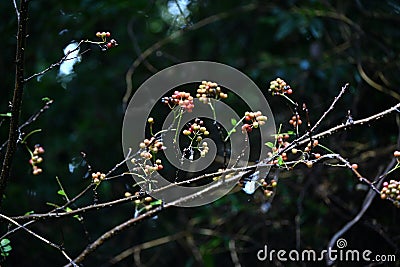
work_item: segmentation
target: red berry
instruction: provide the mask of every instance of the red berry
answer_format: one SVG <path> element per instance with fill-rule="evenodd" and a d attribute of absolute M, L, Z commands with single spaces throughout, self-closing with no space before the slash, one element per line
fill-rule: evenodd
<path fill-rule="evenodd" d="M 111 48 L 112 47 L 112 43 L 108 42 L 110 43 L 107 43 L 106 47 L 107 45 L 107 48 Z"/>
<path fill-rule="evenodd" d="M 290 94 L 288 95 L 292 94 L 293 90 L 292 92 L 292 89 L 288 89 L 287 92 L 287 94 Z"/>
<path fill-rule="evenodd" d="M 106 37 L 110 37 L 111 33 L 110 35 L 110 32 L 106 32 Z"/>

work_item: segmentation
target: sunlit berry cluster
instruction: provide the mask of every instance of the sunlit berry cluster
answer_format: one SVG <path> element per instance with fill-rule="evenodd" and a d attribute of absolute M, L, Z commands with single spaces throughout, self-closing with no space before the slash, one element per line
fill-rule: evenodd
<path fill-rule="evenodd" d="M 201 157 L 205 157 L 208 152 L 209 152 L 209 148 L 207 142 L 203 142 L 201 147 L 200 150 L 200 155 Z"/>
<path fill-rule="evenodd" d="M 272 147 L 272 152 L 268 152 L 268 157 L 272 157 L 286 148 L 289 144 L 289 143 L 287 140 L 289 139 L 290 135 L 286 133 L 282 134 L 279 134 L 275 135 L 276 143 L 276 147 Z M 288 153 L 284 152 L 280 154 L 280 158 L 284 161 L 286 161 L 288 158 L 287 154 Z M 274 160 L 269 163 L 275 164 L 278 164 L 278 159 L 274 159 Z"/>
<path fill-rule="evenodd" d="M 319 143 L 318 140 L 313 140 L 313 141 L 308 143 L 304 150 L 304 152 L 310 152 L 312 149 L 313 148 L 317 146 L 318 146 Z"/>
<path fill-rule="evenodd" d="M 151 139 L 146 139 L 142 142 L 139 145 L 140 148 L 144 150 L 140 153 L 140 157 L 141 157 L 144 159 L 148 159 L 148 160 L 152 159 L 152 152 L 155 153 L 159 152 L 158 151 L 166 149 L 162 141 L 155 139 L 157 138 L 152 137 Z"/>
<path fill-rule="evenodd" d="M 302 124 L 302 121 L 299 114 L 295 114 L 295 116 L 294 114 L 290 120 L 289 119 L 289 124 L 290 124 L 294 127 L 296 127 Z"/>
<path fill-rule="evenodd" d="M 194 107 L 193 98 L 190 94 L 191 93 L 185 92 L 175 91 L 171 97 L 163 97 L 161 100 L 162 103 L 169 106 L 172 109 L 176 106 L 178 105 L 184 109 L 189 112 L 193 112 L 192 111 Z"/>
<path fill-rule="evenodd" d="M 268 91 L 272 93 L 272 95 L 281 95 L 286 94 L 290 95 L 293 92 L 290 86 L 285 81 L 280 78 L 278 78 L 270 82 L 270 86 Z"/>
<path fill-rule="evenodd" d="M 135 207 L 136 205 L 135 212 L 136 213 L 140 214 L 143 211 L 148 211 L 152 209 L 154 207 L 158 206 L 162 204 L 162 201 L 160 200 L 156 200 L 154 199 L 150 196 L 141 197 L 139 192 L 137 192 L 136 191 L 135 196 L 139 198 L 134 200 Z M 130 197 L 132 194 L 130 192 L 126 192 L 125 195 L 125 197 Z"/>
<path fill-rule="evenodd" d="M 94 173 L 92 173 L 92 179 L 93 183 L 97 185 L 100 184 L 101 181 L 105 179 L 106 175 L 104 173 L 96 172 Z"/>
<path fill-rule="evenodd" d="M 400 181 L 392 180 L 388 181 L 390 182 L 384 182 L 380 194 L 381 198 L 384 199 L 390 198 L 390 199 L 394 200 L 394 205 L 399 208 L 400 206 Z"/>
<path fill-rule="evenodd" d="M 144 172 L 147 176 L 148 175 L 156 171 L 159 171 L 163 169 L 164 168 L 162 164 L 161 159 L 157 159 L 154 164 L 145 164 L 144 167 Z"/>
<path fill-rule="evenodd" d="M 274 189 L 277 185 L 277 181 L 273 179 L 269 182 L 271 183 L 266 182 L 265 179 L 261 179 L 261 184 L 263 191 L 264 195 L 267 197 L 271 197 L 273 194 L 273 187 Z"/>
<path fill-rule="evenodd" d="M 32 171 L 33 175 L 37 175 L 42 173 L 44 171 L 37 165 L 43 162 L 43 158 L 40 155 L 44 154 L 45 151 L 43 147 L 38 144 L 37 143 L 34 147 L 34 152 L 33 150 L 32 155 L 29 161 L 29 163 L 32 167 Z"/>
<path fill-rule="evenodd" d="M 229 96 L 226 93 L 222 92 L 221 88 L 219 87 L 217 83 L 208 81 L 202 81 L 201 85 L 199 85 L 196 96 L 200 101 L 206 104 L 209 103 L 210 99 L 225 99 Z"/>
<path fill-rule="evenodd" d="M 265 124 L 267 120 L 267 117 L 263 115 L 262 115 L 261 111 L 256 111 L 258 112 L 246 112 L 245 114 L 244 123 L 241 128 L 243 133 L 250 132 L 251 132 L 253 128 L 257 128 Z"/>
<path fill-rule="evenodd" d="M 109 32 L 97 32 L 96 35 L 98 37 L 102 39 L 102 40 L 105 44 L 105 45 L 101 47 L 104 49 L 109 49 L 118 45 L 115 39 L 111 39 L 110 41 L 107 41 L 107 37 L 108 39 L 111 35 L 111 33 Z"/>
<path fill-rule="evenodd" d="M 202 139 L 202 135 L 207 136 L 209 135 L 209 131 L 203 126 L 204 124 L 205 123 L 201 120 L 197 118 L 196 118 L 194 122 L 195 123 L 189 123 L 187 129 L 184 129 L 182 133 L 186 136 L 189 136 L 193 134 L 193 138 L 196 138 L 196 141 L 200 142 Z"/>

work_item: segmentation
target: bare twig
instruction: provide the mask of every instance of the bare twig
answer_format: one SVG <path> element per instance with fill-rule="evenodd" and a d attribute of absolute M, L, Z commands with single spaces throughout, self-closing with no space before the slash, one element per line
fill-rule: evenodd
<path fill-rule="evenodd" d="M 28 15 L 28 0 L 20 0 L 20 19 L 18 23 L 17 43 L 16 58 L 16 71 L 15 84 L 11 110 L 10 126 L 9 130 L 8 143 L 4 159 L 0 176 L 0 207 L 2 202 L 4 193 L 10 176 L 11 166 L 13 161 L 19 134 L 18 135 L 19 118 L 22 101 L 24 82 L 24 68 L 25 56 L 26 34 Z"/>
<path fill-rule="evenodd" d="M 170 235 L 156 239 L 137 245 L 134 246 L 123 251 L 116 256 L 114 257 L 106 264 L 103 266 L 112 266 L 123 260 L 128 257 L 135 253 L 140 253 L 141 250 L 143 250 L 162 245 L 181 238 L 185 235 L 185 232 L 179 232 L 172 235 Z"/>
<path fill-rule="evenodd" d="M 81 44 L 85 42 L 87 42 L 87 40 L 85 41 L 80 41 L 76 48 L 73 49 L 69 51 L 57 62 L 52 64 L 48 67 L 47 68 L 24 79 L 24 82 L 27 82 L 31 80 L 36 77 L 40 76 L 48 72 L 54 68 L 61 65 L 62 63 L 66 61 L 75 59 L 85 53 L 91 50 L 89 49 L 88 49 L 84 51 L 75 57 L 69 58 L 68 57 L 70 54 L 80 49 Z"/>
<path fill-rule="evenodd" d="M 16 12 L 18 25 L 19 25 L 20 21 L 20 13 L 18 9 L 18 7 L 16 1 L 17 0 L 13 0 L 13 3 L 15 11 Z"/>
<path fill-rule="evenodd" d="M 2 214 L 0 214 L 0 217 L 4 219 L 21 228 L 33 236 L 37 238 L 43 242 L 55 248 L 61 252 L 67 259 L 69 261 L 70 265 L 78 267 L 74 261 L 69 257 L 62 247 L 55 244 L 51 242 L 45 238 L 41 236 L 29 229 L 25 227 L 9 217 L 6 216 Z"/>
<path fill-rule="evenodd" d="M 362 204 L 362 206 L 360 210 L 356 216 L 350 221 L 343 226 L 340 230 L 336 232 L 329 242 L 328 247 L 328 248 L 332 248 L 340 237 L 342 236 L 361 219 L 370 206 L 377 193 L 375 189 L 371 188 L 368 192 Z M 383 172 L 383 173 L 379 174 L 375 177 L 374 181 L 378 182 L 377 187 L 379 187 L 382 185 L 383 181 L 384 180 L 380 178 L 390 171 L 397 162 L 396 158 L 391 160 L 393 161 L 391 161 Z M 328 266 L 332 265 L 335 261 L 327 257 L 326 261 Z M 397 144 L 400 145 L 400 132 L 398 136 Z M 379 195 L 379 190 L 378 193 Z"/>
<path fill-rule="evenodd" d="M 37 120 L 39 116 L 45 112 L 46 110 L 50 108 L 50 107 L 53 102 L 53 100 L 50 100 L 45 103 L 45 104 L 41 109 L 34 114 L 26 121 L 21 125 L 18 127 L 19 139 L 21 138 L 21 133 L 23 129 L 24 128 Z M 7 139 L 0 147 L 0 151 L 8 144 L 8 140 Z"/>
<path fill-rule="evenodd" d="M 324 112 L 324 113 L 311 129 L 310 132 L 312 134 L 320 124 L 323 120 L 328 114 L 329 112 L 333 110 L 334 107 L 337 102 L 342 96 L 345 92 L 348 87 L 349 87 L 349 83 L 346 83 L 342 88 L 338 96 L 334 98 L 334 100 L 330 106 L 327 111 Z"/>
<path fill-rule="evenodd" d="M 235 240 L 234 239 L 230 239 L 232 240 L 229 240 L 229 244 L 228 245 L 232 261 L 235 267 L 241 267 L 240 261 L 237 253 L 236 248 Z"/>

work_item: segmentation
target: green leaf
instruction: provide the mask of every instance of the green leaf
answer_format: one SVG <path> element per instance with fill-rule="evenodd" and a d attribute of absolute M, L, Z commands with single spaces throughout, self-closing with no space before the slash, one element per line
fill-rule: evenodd
<path fill-rule="evenodd" d="M 51 100 L 51 99 L 47 97 L 43 97 L 42 100 L 42 101 L 47 102 Z"/>
<path fill-rule="evenodd" d="M 62 196 L 66 196 L 66 192 L 65 194 L 64 190 L 60 189 L 62 190 L 58 190 L 57 193 Z"/>
<path fill-rule="evenodd" d="M 149 204 L 152 206 L 161 205 L 162 204 L 162 200 L 156 200 L 158 201 L 154 201 Z"/>
<path fill-rule="evenodd" d="M 0 243 L 2 247 L 4 247 L 10 244 L 10 240 L 5 238 L 1 240 Z"/>
<path fill-rule="evenodd" d="M 2 251 L 7 253 L 8 255 L 7 251 L 8 252 L 12 250 L 12 247 L 9 245 L 5 246 L 3 246 L 2 249 Z"/>
<path fill-rule="evenodd" d="M 34 213 L 34 211 L 29 211 L 24 214 L 26 216 Z"/>
<path fill-rule="evenodd" d="M 233 118 L 231 119 L 231 123 L 234 127 L 237 123 L 237 120 Z"/>
<path fill-rule="evenodd" d="M 284 161 L 282 157 L 280 156 L 279 155 L 278 162 L 279 167 L 280 166 L 284 164 Z"/>
<path fill-rule="evenodd" d="M 287 134 L 290 135 L 295 135 L 295 132 L 293 131 L 288 131 Z"/>
<path fill-rule="evenodd" d="M 11 115 L 11 112 L 7 112 L 9 113 L 1 114 L 0 115 L 0 116 L 5 117 L 11 117 L 12 113 Z"/>
<path fill-rule="evenodd" d="M 71 208 L 67 207 L 65 209 L 66 212 L 69 212 L 73 211 Z"/>
<path fill-rule="evenodd" d="M 266 142 L 265 145 L 271 148 L 275 147 L 275 145 L 271 142 Z"/>

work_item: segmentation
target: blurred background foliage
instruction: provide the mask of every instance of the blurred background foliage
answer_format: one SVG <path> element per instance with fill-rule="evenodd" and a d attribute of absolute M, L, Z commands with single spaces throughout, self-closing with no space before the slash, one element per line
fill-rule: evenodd
<path fill-rule="evenodd" d="M 52 107 L 25 131 L 43 129 L 28 139 L 30 147 L 39 142 L 46 150 L 42 176 L 32 176 L 28 152 L 22 146 L 18 151 L 2 212 L 9 215 L 21 215 L 32 210 L 42 213 L 50 209 L 46 202 L 62 204 L 55 176 L 60 178 L 68 194 L 72 196 L 87 186 L 89 179 L 84 179 L 85 167 L 70 173 L 69 164 L 80 160 L 80 153 L 85 152 L 92 169 L 106 172 L 122 159 L 121 130 L 124 112 L 122 102 L 126 89 L 125 74 L 133 62 L 145 50 L 158 42 L 162 42 L 135 70 L 132 78 L 134 90 L 156 71 L 181 62 L 197 60 L 215 61 L 231 65 L 251 77 L 267 93 L 269 81 L 281 76 L 294 88 L 293 97 L 300 103 L 307 102 L 311 122 L 315 122 L 328 107 L 343 85 L 348 82 L 352 86 L 320 129 L 345 122 L 349 109 L 355 120 L 383 110 L 399 101 L 400 3 L 394 0 L 317 1 L 313 0 L 237 1 L 162 0 L 52 1 L 35 0 L 30 2 L 25 72 L 27 76 L 40 71 L 62 58 L 64 47 L 74 40 L 95 39 L 96 31 L 110 31 L 120 46 L 105 52 L 94 46 L 84 46 L 91 49 L 75 67 L 73 79 L 63 87 L 54 70 L 28 83 L 25 88 L 21 121 L 25 121 L 43 105 L 42 97 L 54 99 Z M 140 260 L 144 266 L 233 266 L 231 257 L 232 243 L 243 266 L 260 265 L 255 254 L 266 244 L 272 249 L 324 249 L 332 235 L 358 213 L 367 192 L 347 170 L 317 164 L 312 170 L 300 166 L 293 171 L 280 173 L 277 193 L 270 207 L 265 207 L 265 200 L 260 194 L 248 195 L 242 192 L 233 193 L 209 205 L 191 209 L 173 208 L 137 225 L 109 241 L 85 260 L 85 266 L 110 266 L 114 260 L 116 266 L 132 266 L 135 262 L 132 254 L 125 258 L 112 258 L 125 250 L 149 241 L 148 248 L 141 251 Z M 388 164 L 397 145 L 398 127 L 393 116 L 375 123 L 336 134 L 320 142 L 358 164 L 361 174 L 372 179 Z M 37 223 L 31 227 L 55 243 L 62 244 L 73 257 L 105 231 L 133 216 L 133 205 L 128 204 L 87 214 L 83 225 L 73 218 L 57 219 Z M 376 199 L 362 220 L 344 236 L 351 248 L 370 249 L 375 253 L 398 254 L 400 233 L 398 226 L 399 212 L 390 203 Z M 14 59 L 16 39 L 16 17 L 12 1 L 0 1 L 2 48 L 0 55 L 1 90 L 0 113 L 7 113 L 14 82 Z M 13 249 L 3 266 L 61 266 L 66 260 L 55 250 L 21 231 L 10 237 Z M 99 201 L 120 198 L 132 183 L 129 178 L 102 184 L 99 190 Z M 277 124 L 282 123 L 284 129 L 290 129 L 288 122 L 291 112 L 282 99 L 267 96 Z M 7 119 L 0 127 L 1 144 L 7 139 Z M 77 204 L 93 203 L 93 196 L 89 196 Z M 389 178 L 397 178 L 399 173 L 394 171 Z M 0 230 L 4 233 L 8 226 L 3 223 Z M 160 244 L 152 241 L 166 236 Z"/>

